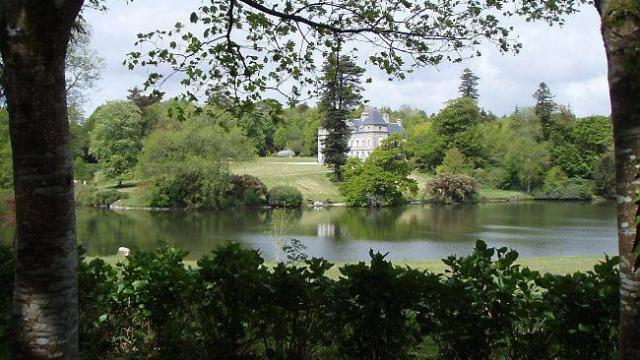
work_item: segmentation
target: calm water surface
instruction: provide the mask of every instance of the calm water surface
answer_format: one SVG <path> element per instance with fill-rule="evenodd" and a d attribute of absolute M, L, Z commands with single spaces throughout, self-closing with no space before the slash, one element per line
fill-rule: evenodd
<path fill-rule="evenodd" d="M 523 257 L 544 256 L 573 256 L 609 254 L 617 254 L 615 219 L 615 203 L 596 204 L 573 202 L 529 202 L 513 204 L 500 203 L 444 207 L 420 206 L 374 210 L 343 208 L 291 211 L 291 226 L 287 236 L 301 240 L 307 247 L 307 255 L 324 257 L 333 261 L 349 261 L 367 259 L 369 248 L 383 252 L 390 252 L 390 259 L 429 259 L 442 258 L 451 254 L 464 255 L 470 253 L 477 238 L 483 239 L 493 246 L 506 246 L 517 249 Z M 266 259 L 272 259 L 274 254 L 272 242 L 268 233 L 271 211 L 239 210 L 200 212 L 178 212 L 114 211 L 80 207 L 77 211 L 79 242 L 85 246 L 89 255 L 113 255 L 119 246 L 153 249 L 160 240 L 188 249 L 190 258 L 196 258 L 211 251 L 215 246 L 230 240 L 261 250 Z M 13 234 L 9 229 L 0 229 L 0 241 L 9 242 Z"/>

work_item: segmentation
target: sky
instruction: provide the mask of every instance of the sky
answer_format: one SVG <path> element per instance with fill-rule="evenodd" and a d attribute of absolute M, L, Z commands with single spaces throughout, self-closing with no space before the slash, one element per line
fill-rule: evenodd
<path fill-rule="evenodd" d="M 446 64 L 418 69 L 404 80 L 389 81 L 380 71 L 369 69 L 367 76 L 373 78 L 373 82 L 365 85 L 364 96 L 372 106 L 396 108 L 406 104 L 433 114 L 438 112 L 448 100 L 458 96 L 459 77 L 465 67 L 470 68 L 479 78 L 480 107 L 499 115 L 508 115 L 517 107 L 534 105 L 533 93 L 541 81 L 547 82 L 558 103 L 570 106 L 579 117 L 597 114 L 606 115 L 610 114 L 605 54 L 599 30 L 599 17 L 592 7 L 586 5 L 580 13 L 570 16 L 563 27 L 550 27 L 542 23 L 515 22 L 517 33 L 524 47 L 518 55 L 502 54 L 490 45 L 482 45 L 482 56 L 467 60 L 461 64 Z M 109 10 L 105 12 L 88 11 L 85 15 L 94 30 L 90 46 L 105 59 L 105 65 L 101 79 L 87 97 L 88 101 L 82 107 L 88 116 L 96 107 L 109 100 L 125 99 L 128 89 L 143 84 L 150 69 L 140 68 L 130 71 L 122 64 L 128 52 L 135 50 L 136 34 L 161 29 L 170 29 L 178 20 L 187 24 L 190 13 L 201 3 L 196 0 L 139 0 L 134 2 L 108 1 Z M 178 95 L 183 89 L 175 82 L 167 82 L 162 89 L 169 96 Z"/>

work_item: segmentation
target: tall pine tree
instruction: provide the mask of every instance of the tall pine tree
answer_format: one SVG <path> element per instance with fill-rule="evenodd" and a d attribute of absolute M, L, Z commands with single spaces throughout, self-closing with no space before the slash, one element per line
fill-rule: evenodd
<path fill-rule="evenodd" d="M 477 102 L 479 97 L 478 91 L 477 86 L 478 88 L 478 81 L 480 78 L 473 73 L 469 68 L 465 68 L 461 77 L 461 83 L 459 87 L 459 91 L 462 97 L 469 97 L 473 99 Z"/>
<path fill-rule="evenodd" d="M 364 73 L 364 69 L 357 66 L 350 56 L 341 55 L 338 50 L 328 57 L 323 67 L 324 74 L 322 79 L 320 107 L 324 115 L 322 125 L 329 133 L 324 140 L 323 153 L 325 162 L 332 170 L 336 181 L 342 181 L 342 167 L 346 162 L 349 149 L 348 142 L 350 131 L 346 122 L 348 114 L 359 105 L 362 98 L 361 94 L 360 77 Z"/>
<path fill-rule="evenodd" d="M 556 104 L 553 100 L 553 96 L 549 88 L 545 82 L 541 82 L 533 97 L 536 99 L 535 112 L 541 122 L 543 132 L 543 136 L 546 141 L 549 137 L 552 129 L 553 121 L 552 117 L 553 113 L 556 108 Z"/>

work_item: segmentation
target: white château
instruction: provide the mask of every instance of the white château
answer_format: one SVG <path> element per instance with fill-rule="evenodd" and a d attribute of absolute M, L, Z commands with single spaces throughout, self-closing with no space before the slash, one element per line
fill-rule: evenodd
<path fill-rule="evenodd" d="M 364 161 L 389 135 L 395 134 L 404 132 L 400 119 L 395 122 L 390 122 L 388 114 L 381 114 L 378 108 L 372 107 L 366 107 L 362 113 L 360 119 L 346 120 L 351 133 L 348 141 L 349 149 L 348 156 L 358 158 Z M 318 163 L 324 163 L 324 140 L 328 134 L 328 130 L 321 127 L 318 130 Z"/>

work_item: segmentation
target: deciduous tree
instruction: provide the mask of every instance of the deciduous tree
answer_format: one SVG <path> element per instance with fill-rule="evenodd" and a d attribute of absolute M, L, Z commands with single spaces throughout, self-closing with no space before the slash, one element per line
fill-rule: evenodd
<path fill-rule="evenodd" d="M 72 29 L 84 1 L 28 1 L 8 0 L 0 3 L 0 51 L 4 64 L 5 87 L 10 123 L 16 205 L 16 271 L 13 301 L 13 356 L 17 359 L 78 359 L 78 323 L 77 258 L 72 159 L 71 154 L 65 78 L 65 60 Z"/>
<path fill-rule="evenodd" d="M 621 320 L 619 353 L 621 359 L 640 359 L 640 282 L 640 245 L 637 228 L 640 224 L 636 221 L 639 209 L 637 202 L 637 182 L 640 153 L 640 6 L 637 1 L 621 0 L 596 0 L 594 3 L 602 19 L 601 29 L 608 61 L 608 78 L 611 102 L 611 119 L 613 124 L 616 177 L 616 189 L 618 205 L 618 225 L 619 251 L 621 258 Z"/>
<path fill-rule="evenodd" d="M 107 178 L 118 181 L 119 187 L 125 179 L 130 178 L 137 162 L 138 154 L 142 148 L 143 124 L 140 110 L 133 102 L 119 101 L 113 101 L 100 106 L 91 116 L 94 126 L 91 136 L 90 153 L 98 159 L 98 167 Z"/>

